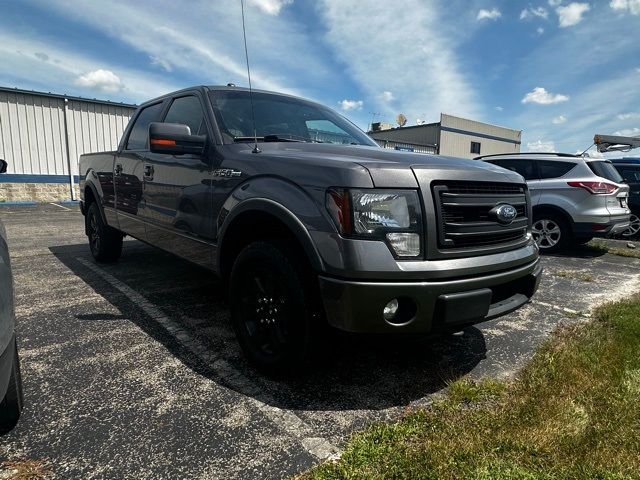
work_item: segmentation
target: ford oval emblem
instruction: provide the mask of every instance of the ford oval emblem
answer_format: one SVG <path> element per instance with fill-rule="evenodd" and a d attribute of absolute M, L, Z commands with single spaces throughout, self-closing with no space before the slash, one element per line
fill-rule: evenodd
<path fill-rule="evenodd" d="M 512 223 L 518 214 L 516 208 L 509 204 L 501 204 L 492 209 L 491 213 L 493 213 L 497 219 L 499 223 L 506 224 Z"/>

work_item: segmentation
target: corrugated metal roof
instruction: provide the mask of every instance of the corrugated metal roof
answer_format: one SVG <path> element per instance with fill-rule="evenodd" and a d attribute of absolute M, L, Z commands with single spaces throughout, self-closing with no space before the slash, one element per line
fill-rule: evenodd
<path fill-rule="evenodd" d="M 41 96 L 53 98 L 58 98 L 79 101 L 123 107 L 133 108 L 137 108 L 137 104 L 130 104 L 122 102 L 117 102 L 106 100 L 88 98 L 63 94 L 58 94 L 49 92 L 45 92 L 15 88 L 0 86 L 0 92 L 17 93 Z"/>

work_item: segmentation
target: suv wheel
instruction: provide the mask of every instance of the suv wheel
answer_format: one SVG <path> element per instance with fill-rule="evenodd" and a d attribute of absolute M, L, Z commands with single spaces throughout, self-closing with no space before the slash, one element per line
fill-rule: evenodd
<path fill-rule="evenodd" d="M 533 236 L 541 251 L 548 252 L 554 252 L 562 249 L 567 245 L 570 235 L 570 231 L 568 225 L 562 218 L 557 215 L 551 214 L 543 214 L 541 215 L 534 215 L 532 230 Z"/>
<path fill-rule="evenodd" d="M 624 231 L 621 235 L 626 238 L 632 238 L 637 236 L 640 231 L 640 218 L 635 214 L 631 214 L 630 219 L 630 224 L 628 229 Z"/>
<path fill-rule="evenodd" d="M 95 260 L 99 262 L 116 262 L 121 255 L 123 243 L 123 235 L 117 230 L 105 224 L 100 213 L 99 207 L 94 201 L 89 207 L 85 218 L 87 235 L 89 239 L 89 244 L 91 252 Z"/>
<path fill-rule="evenodd" d="M 291 245 L 259 241 L 251 244 L 242 250 L 234 263 L 230 280 L 230 302 L 232 323 L 239 343 L 248 360 L 260 370 L 268 374 L 282 374 L 293 373 L 301 368 L 310 350 L 312 334 L 312 326 L 314 319 L 311 283 L 301 267 L 302 262 L 292 262 L 291 252 L 295 250 Z"/>
<path fill-rule="evenodd" d="M 5 396 L 0 403 L 0 434 L 5 433 L 14 428 L 20 418 L 24 403 L 22 381 L 17 347 L 14 343 L 14 357 L 9 382 Z"/>

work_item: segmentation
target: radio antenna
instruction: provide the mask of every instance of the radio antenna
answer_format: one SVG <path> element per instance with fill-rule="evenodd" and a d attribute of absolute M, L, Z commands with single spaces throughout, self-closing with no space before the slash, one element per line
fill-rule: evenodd
<path fill-rule="evenodd" d="M 252 117 L 252 121 L 254 132 L 254 148 L 251 153 L 260 153 L 261 151 L 258 146 L 257 139 L 257 130 L 256 126 L 254 106 L 250 71 L 249 58 L 248 53 L 246 32 L 245 25 L 244 4 L 244 0 L 241 0 L 242 22 L 244 43 L 245 55 L 247 67 L 247 71 L 249 86 L 250 100 Z"/>

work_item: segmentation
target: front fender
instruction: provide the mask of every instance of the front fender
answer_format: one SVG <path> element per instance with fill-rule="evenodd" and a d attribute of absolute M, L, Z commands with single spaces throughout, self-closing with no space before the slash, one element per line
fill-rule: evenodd
<path fill-rule="evenodd" d="M 257 211 L 273 215 L 284 223 L 295 236 L 303 248 L 313 267 L 318 271 L 324 271 L 324 263 L 312 238 L 311 233 L 315 231 L 329 232 L 336 229 L 327 215 L 322 208 L 325 192 L 323 188 L 311 188 L 309 193 L 295 184 L 287 180 L 275 177 L 258 177 L 249 180 L 238 186 L 225 202 L 217 219 L 218 235 L 218 244 L 223 245 L 225 234 L 235 218 L 246 211 Z M 216 264 L 220 265 L 222 249 L 218 249 L 218 260 Z"/>

